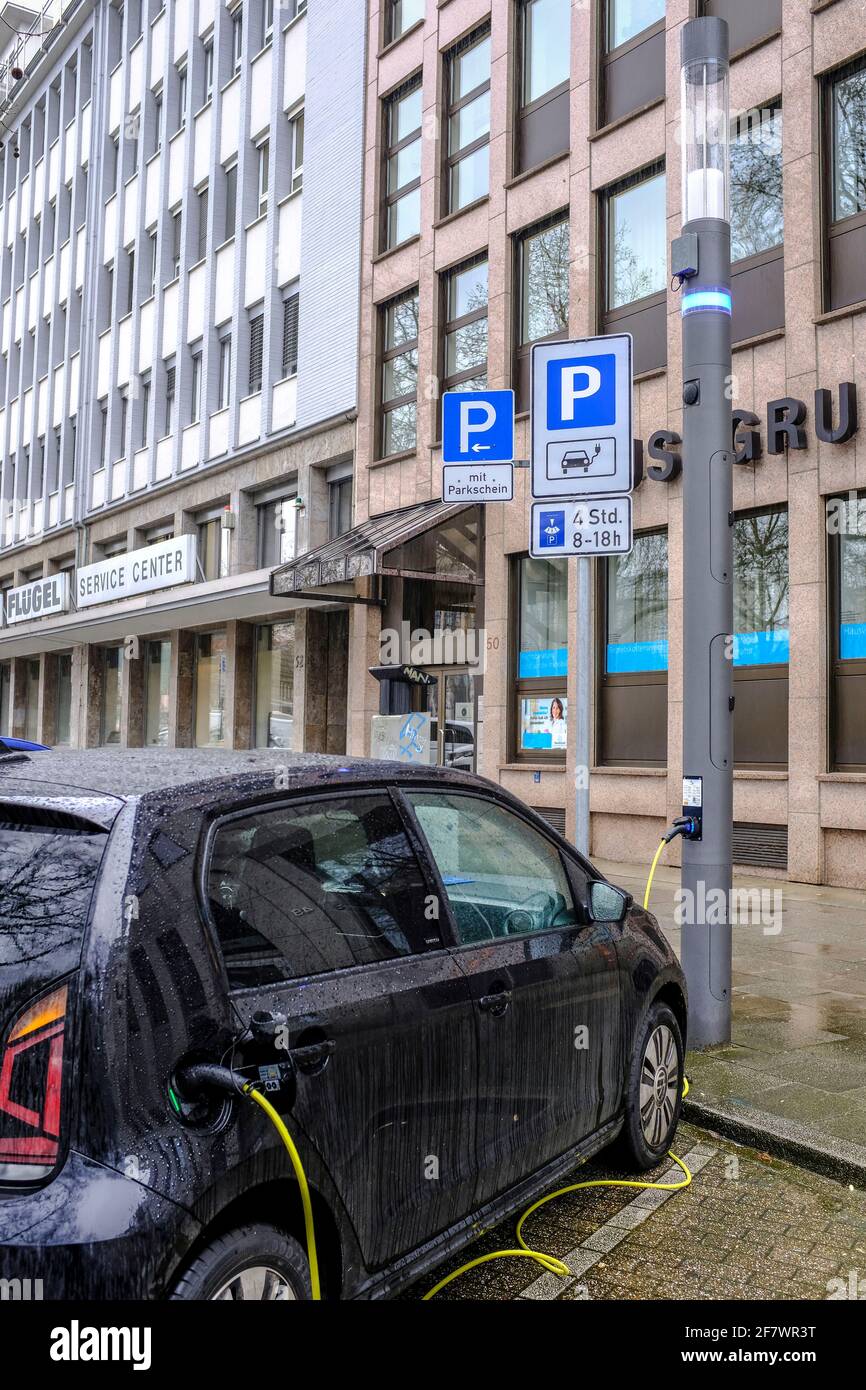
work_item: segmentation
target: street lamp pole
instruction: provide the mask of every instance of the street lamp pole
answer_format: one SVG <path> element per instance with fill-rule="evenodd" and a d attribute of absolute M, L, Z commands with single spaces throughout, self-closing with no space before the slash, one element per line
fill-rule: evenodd
<path fill-rule="evenodd" d="M 672 271 L 682 288 L 683 406 L 683 813 L 694 818 L 695 834 L 682 840 L 682 961 L 689 988 L 689 1042 L 698 1049 L 730 1040 L 731 992 L 731 922 L 733 787 L 733 459 L 732 453 L 729 168 L 728 24 L 707 16 L 685 24 L 681 35 L 683 227 L 672 248 Z"/>

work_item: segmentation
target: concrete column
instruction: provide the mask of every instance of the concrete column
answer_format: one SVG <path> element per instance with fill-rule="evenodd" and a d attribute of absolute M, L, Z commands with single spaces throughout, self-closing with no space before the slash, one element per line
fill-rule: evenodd
<path fill-rule="evenodd" d="M 184 630 L 171 633 L 171 650 L 168 741 L 170 747 L 189 748 L 194 744 L 194 673 L 195 639 L 194 633 Z"/>
<path fill-rule="evenodd" d="M 10 701 L 12 713 L 11 726 L 11 736 L 21 738 L 25 737 L 26 727 L 27 667 L 28 658 L 14 658 L 11 663 L 11 680 Z"/>
<path fill-rule="evenodd" d="M 138 644 L 139 655 L 135 658 L 129 658 L 125 652 L 122 671 L 121 704 L 121 743 L 123 747 L 142 747 L 144 742 L 144 733 L 146 678 L 145 643 L 143 639 Z"/>
<path fill-rule="evenodd" d="M 87 700 L 87 646 L 78 645 L 73 648 L 72 657 L 72 682 L 70 724 L 70 739 L 72 747 L 77 748 L 85 746 L 83 735 L 83 721 Z"/>
<path fill-rule="evenodd" d="M 101 649 L 94 646 L 81 647 L 81 697 L 79 713 L 79 736 L 78 747 L 99 747 L 101 739 L 101 720 L 103 697 L 103 666 Z"/>
<path fill-rule="evenodd" d="M 58 657 L 51 652 L 42 655 L 41 667 L 37 740 L 52 747 L 56 741 L 56 728 L 58 681 Z"/>
<path fill-rule="evenodd" d="M 228 720 L 228 746 L 235 749 L 251 748 L 253 735 L 253 695 L 254 691 L 253 664 L 255 629 L 253 624 L 235 621 L 227 624 L 227 678 L 226 705 Z"/>
<path fill-rule="evenodd" d="M 349 653 L 347 714 L 347 754 L 359 756 L 369 756 L 371 719 L 379 710 L 379 683 L 369 674 L 370 668 L 378 663 L 380 647 L 381 613 L 378 608 L 359 605 L 353 605 L 350 611 L 349 626 Z"/>

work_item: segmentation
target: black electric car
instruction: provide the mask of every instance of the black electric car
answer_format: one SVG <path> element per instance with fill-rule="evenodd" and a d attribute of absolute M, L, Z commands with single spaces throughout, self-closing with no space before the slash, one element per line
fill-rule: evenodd
<path fill-rule="evenodd" d="M 394 1294 L 618 1137 L 639 1170 L 657 1162 L 671 1141 L 679 1113 L 687 1009 L 683 973 L 653 919 L 610 884 L 540 817 L 496 786 L 464 772 L 276 752 L 221 754 L 161 750 L 7 753 L 0 755 L 0 1279 L 39 1281 L 44 1299 L 292 1299 L 309 1291 L 299 1193 L 278 1136 L 259 1107 L 240 1096 L 186 1092 L 180 1081 L 191 1064 L 217 1061 L 247 1075 L 276 1076 L 274 1100 L 298 1146 L 311 1187 L 324 1297 L 371 1298 Z"/>

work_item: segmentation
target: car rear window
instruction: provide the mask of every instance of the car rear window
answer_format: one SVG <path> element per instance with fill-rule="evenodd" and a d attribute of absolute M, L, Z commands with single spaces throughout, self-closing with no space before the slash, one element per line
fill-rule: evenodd
<path fill-rule="evenodd" d="M 68 814 L 0 804 L 0 1000 L 11 977 L 25 974 L 32 983 L 61 975 L 77 967 L 91 899 L 108 834 Z"/>

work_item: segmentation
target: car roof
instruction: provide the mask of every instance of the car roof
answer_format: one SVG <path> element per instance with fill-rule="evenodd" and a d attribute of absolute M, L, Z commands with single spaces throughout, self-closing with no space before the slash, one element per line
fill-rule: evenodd
<path fill-rule="evenodd" d="M 432 780 L 455 784 L 491 785 L 469 773 L 431 766 L 404 765 L 397 762 L 312 753 L 293 753 L 286 750 L 146 749 L 94 748 L 78 750 L 56 750 L 0 755 L 0 801 L 36 804 L 85 814 L 100 825 L 110 825 L 126 801 L 158 799 L 164 803 L 167 793 L 178 808 L 193 801 L 201 805 L 221 801 L 236 791 L 242 800 L 256 794 L 332 784 Z"/>

